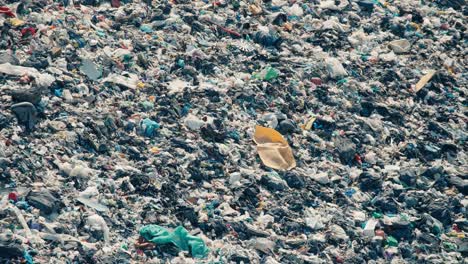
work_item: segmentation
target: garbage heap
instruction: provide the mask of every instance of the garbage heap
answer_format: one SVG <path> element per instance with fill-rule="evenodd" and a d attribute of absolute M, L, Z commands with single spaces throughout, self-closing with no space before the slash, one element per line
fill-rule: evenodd
<path fill-rule="evenodd" d="M 404 263 L 462 263 L 467 261 L 467 129 L 466 17 L 468 10 L 465 0 L 404 1 L 392 0 L 248 0 L 178 0 L 164 1 L 100 0 L 24 1 L 0 0 L 0 263 Z"/>

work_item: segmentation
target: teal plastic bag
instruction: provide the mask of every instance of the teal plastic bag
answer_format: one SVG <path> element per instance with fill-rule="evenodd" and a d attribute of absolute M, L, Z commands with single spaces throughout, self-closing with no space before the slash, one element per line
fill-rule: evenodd
<path fill-rule="evenodd" d="M 32 257 L 28 251 L 25 251 L 24 254 L 24 258 L 27 264 L 34 264 L 33 258 Z"/>
<path fill-rule="evenodd" d="M 145 136 L 148 137 L 153 137 L 156 133 L 157 129 L 159 129 L 160 125 L 156 122 L 150 119 L 146 118 L 141 121 L 141 126 Z"/>
<path fill-rule="evenodd" d="M 189 235 L 188 231 L 184 227 L 178 226 L 172 233 L 165 228 L 157 225 L 148 225 L 141 228 L 139 234 L 145 239 L 156 244 L 163 244 L 172 243 L 181 249 L 185 251 L 189 251 L 192 256 L 196 258 L 202 258 L 206 257 L 209 251 L 204 242 L 201 238 L 194 236 Z"/>

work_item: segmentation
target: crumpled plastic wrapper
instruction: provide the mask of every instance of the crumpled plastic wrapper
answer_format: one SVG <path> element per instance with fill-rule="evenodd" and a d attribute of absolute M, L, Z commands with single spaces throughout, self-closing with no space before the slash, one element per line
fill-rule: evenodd
<path fill-rule="evenodd" d="M 296 162 L 293 155 L 292 150 L 287 142 L 280 133 L 273 129 L 260 126 L 256 126 L 254 137 L 254 141 L 257 145 L 257 150 L 261 159 L 265 166 L 275 169 L 284 170 L 290 170 L 296 166 Z"/>

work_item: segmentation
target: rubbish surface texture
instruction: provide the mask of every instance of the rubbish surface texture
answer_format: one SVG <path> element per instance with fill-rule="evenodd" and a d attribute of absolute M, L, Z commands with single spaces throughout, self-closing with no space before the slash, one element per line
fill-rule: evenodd
<path fill-rule="evenodd" d="M 53 0 L 0 0 L 0 263 L 120 263 L 228 264 L 235 263 L 297 264 L 360 263 L 468 263 L 467 88 L 467 27 L 468 1 L 464 0 Z"/>

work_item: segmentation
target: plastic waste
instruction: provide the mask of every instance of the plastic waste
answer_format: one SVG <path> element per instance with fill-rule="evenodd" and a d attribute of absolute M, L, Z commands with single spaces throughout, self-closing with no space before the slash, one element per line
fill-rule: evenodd
<path fill-rule="evenodd" d="M 187 115 L 187 116 L 184 121 L 184 125 L 188 128 L 192 130 L 198 130 L 203 126 L 207 123 L 206 122 L 202 120 L 191 114 Z"/>
<path fill-rule="evenodd" d="M 156 122 L 147 118 L 142 120 L 140 125 L 143 131 L 144 135 L 148 137 L 152 137 L 156 134 L 157 130 L 160 126 L 159 123 Z"/>
<path fill-rule="evenodd" d="M 407 1 L 353 0 L 187 1 L 63 0 L 59 1 L 1 1 L 0 12 L 0 263 L 30 262 L 29 254 L 35 263 L 192 263 L 201 262 L 172 242 L 158 245 L 139 236 L 140 228 L 152 222 L 165 227 L 183 226 L 211 249 L 201 263 L 464 263 L 468 252 L 466 211 L 467 205 L 466 146 L 466 2 L 461 0 Z M 274 129 L 281 137 L 266 133 L 267 160 L 261 153 L 262 147 L 248 145 L 257 125 Z"/>
<path fill-rule="evenodd" d="M 411 48 L 411 44 L 408 40 L 404 39 L 400 39 L 402 40 L 396 40 L 389 43 L 390 48 L 397 54 L 401 54 L 409 52 Z"/>
<path fill-rule="evenodd" d="M 327 67 L 328 71 L 330 77 L 335 79 L 338 78 L 343 77 L 348 75 L 347 71 L 345 69 L 341 63 L 337 58 L 327 58 L 325 62 L 326 62 Z"/>
<path fill-rule="evenodd" d="M 307 130 L 311 130 L 314 122 L 315 122 L 316 118 L 317 117 L 314 116 L 310 117 L 306 123 L 302 125 L 301 126 L 302 129 Z"/>
<path fill-rule="evenodd" d="M 77 197 L 76 200 L 84 204 L 85 205 L 94 209 L 97 211 L 102 212 L 108 212 L 109 210 L 109 208 L 107 206 L 100 203 L 97 200 L 89 198 L 83 197 Z"/>
<path fill-rule="evenodd" d="M 288 13 L 291 16 L 301 17 L 304 13 L 303 9 L 301 8 L 299 4 L 297 4 L 297 3 L 293 5 L 289 8 Z"/>
<path fill-rule="evenodd" d="M 12 65 L 9 63 L 3 63 L 5 64 L 0 64 L 0 73 L 7 74 L 7 75 L 24 76 L 30 76 L 35 78 L 35 81 L 39 87 L 41 87 L 48 88 L 55 80 L 55 78 L 51 75 L 47 73 L 40 73 L 37 69 L 29 67 L 27 67 Z"/>
<path fill-rule="evenodd" d="M 282 39 L 276 31 L 270 28 L 264 27 L 260 27 L 258 31 L 254 34 L 253 39 L 256 43 L 260 44 L 267 47 L 273 47 L 278 46 L 282 43 Z"/>
<path fill-rule="evenodd" d="M 25 126 L 26 130 L 29 131 L 33 130 L 34 127 L 37 121 L 37 111 L 36 107 L 32 104 L 28 102 L 21 102 L 23 103 L 18 103 L 11 106 L 11 109 L 17 118 L 19 123 Z"/>
<path fill-rule="evenodd" d="M 33 258 L 29 252 L 28 251 L 24 251 L 24 252 L 23 256 L 27 264 L 34 264 L 34 262 Z"/>
<path fill-rule="evenodd" d="M 157 225 L 149 225 L 141 228 L 139 233 L 142 237 L 151 242 L 157 244 L 164 244 L 171 243 L 177 246 L 182 250 L 189 251 L 192 256 L 198 258 L 205 258 L 209 250 L 206 246 L 204 241 L 198 237 L 189 235 L 188 231 L 184 228 L 180 226 L 175 229 L 171 232 L 165 228 Z"/>
<path fill-rule="evenodd" d="M 100 81 L 106 83 L 111 83 L 121 85 L 125 87 L 127 87 L 131 89 L 137 89 L 139 80 L 137 75 L 129 73 L 128 73 L 124 75 L 111 74 L 109 75 L 105 78 Z"/>
<path fill-rule="evenodd" d="M 188 87 L 188 83 L 182 80 L 178 79 L 177 79 L 168 83 L 169 92 L 170 94 L 182 92 L 184 88 Z"/>
<path fill-rule="evenodd" d="M 429 70 L 416 84 L 414 90 L 416 92 L 420 91 L 432 78 L 436 72 L 435 70 Z"/>
<path fill-rule="evenodd" d="M 40 190 L 36 191 L 31 191 L 26 198 L 27 202 L 32 206 L 41 210 L 41 212 L 48 215 L 59 210 L 60 206 L 59 205 L 59 200 L 49 191 L 45 189 Z"/>
<path fill-rule="evenodd" d="M 99 79 L 101 77 L 102 73 L 102 71 L 98 69 L 94 63 L 89 59 L 84 59 L 82 60 L 82 64 L 80 67 L 81 72 L 82 72 L 87 75 L 90 79 L 95 81 Z"/>
<path fill-rule="evenodd" d="M 21 245 L 20 243 L 15 243 L 14 241 L 8 242 L 10 241 L 0 241 L 0 258 L 4 258 L 11 259 L 17 258 L 23 256 L 23 253 L 24 249 Z"/>
<path fill-rule="evenodd" d="M 10 22 L 12 26 L 17 27 L 24 25 L 26 23 L 22 20 L 17 18 L 12 18 L 8 21 Z"/>
<path fill-rule="evenodd" d="M 10 8 L 6 6 L 0 6 L 0 14 L 4 14 L 9 17 L 14 17 L 16 16 Z"/>
<path fill-rule="evenodd" d="M 258 73 L 254 74 L 253 75 L 254 78 L 263 80 L 268 81 L 275 79 L 279 76 L 279 71 L 274 68 L 270 66 L 268 67 L 267 67 Z"/>
<path fill-rule="evenodd" d="M 100 231 L 104 232 L 103 233 L 103 238 L 106 244 L 110 242 L 109 229 L 109 228 L 107 225 L 105 220 L 100 216 L 96 214 L 95 214 L 88 216 L 86 224 L 92 229 Z"/>
<path fill-rule="evenodd" d="M 376 219 L 372 219 L 374 218 L 370 219 L 369 219 L 366 224 L 363 231 L 364 236 L 370 237 L 374 237 L 372 236 L 376 235 L 375 228 L 379 221 Z"/>
<path fill-rule="evenodd" d="M 394 237 L 390 236 L 388 238 L 387 236 L 386 243 L 387 245 L 391 247 L 396 247 L 398 246 L 398 242 Z"/>
<path fill-rule="evenodd" d="M 280 133 L 273 129 L 260 126 L 256 126 L 255 131 L 254 137 L 254 141 L 257 145 L 257 150 L 262 161 L 266 166 L 276 169 L 287 170 L 294 168 L 296 166 L 296 162 L 293 155 L 288 143 L 283 137 Z"/>
<path fill-rule="evenodd" d="M 249 241 L 248 242 L 251 247 L 262 252 L 266 254 L 271 254 L 273 251 L 275 247 L 276 243 L 270 239 L 266 238 L 254 238 L 256 239 L 252 239 Z"/>

